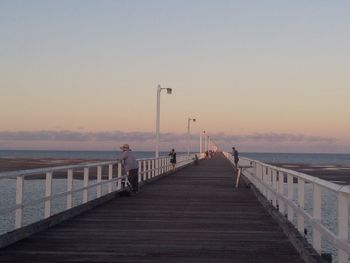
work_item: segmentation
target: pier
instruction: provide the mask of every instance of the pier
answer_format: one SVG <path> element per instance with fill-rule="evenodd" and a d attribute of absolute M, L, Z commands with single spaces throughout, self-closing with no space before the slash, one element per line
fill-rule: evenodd
<path fill-rule="evenodd" d="M 129 197 L 119 196 L 121 175 L 118 167 L 118 175 L 115 179 L 111 168 L 106 184 L 117 183 L 116 192 L 109 187 L 106 195 L 101 195 L 101 180 L 103 168 L 101 163 L 97 171 L 97 199 L 88 200 L 85 192 L 83 204 L 71 209 L 67 202 L 67 210 L 55 216 L 46 210 L 44 219 L 32 225 L 22 227 L 20 223 L 21 219 L 16 219 L 17 229 L 4 236 L 2 242 L 9 241 L 0 251 L 0 262 L 323 262 L 319 252 L 306 243 L 306 239 L 287 219 L 292 213 L 292 204 L 287 202 L 290 192 L 283 199 L 284 192 L 279 188 L 279 195 L 274 196 L 268 187 L 276 188 L 285 184 L 290 191 L 294 176 L 285 174 L 277 181 L 276 173 L 270 166 L 260 167 L 258 162 L 254 163 L 250 160 L 242 160 L 242 178 L 237 189 L 235 185 L 234 169 L 229 155 L 218 154 L 211 159 L 202 159 L 197 166 L 192 163 L 192 159 L 180 158 L 181 167 L 173 173 L 166 159 L 148 160 L 140 160 L 140 172 L 139 179 L 143 186 L 138 194 Z M 259 183 L 254 182 L 251 171 L 257 171 L 257 178 L 263 178 Z M 52 196 L 43 199 L 46 209 L 50 209 L 49 201 Z M 52 180 L 52 172 L 47 172 L 46 182 Z M 69 177 L 72 178 L 72 167 L 66 167 Z M 16 215 L 20 215 L 20 205 L 16 205 Z M 88 177 L 88 171 L 85 167 L 84 180 Z M 84 182 L 83 194 L 89 185 Z M 71 189 L 67 194 L 67 200 L 72 201 L 68 198 L 72 193 Z M 317 227 L 319 236 L 323 228 Z M 111 163 L 103 163 L 109 167 Z"/>

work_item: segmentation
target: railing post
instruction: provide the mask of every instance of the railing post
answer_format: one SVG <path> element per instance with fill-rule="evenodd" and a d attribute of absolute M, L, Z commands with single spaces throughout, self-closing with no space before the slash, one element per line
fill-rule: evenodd
<path fill-rule="evenodd" d="M 266 167 L 265 166 L 263 170 L 263 174 L 264 190 L 264 195 L 267 200 L 268 200 L 268 186 L 267 188 L 268 182 L 268 168 Z"/>
<path fill-rule="evenodd" d="M 142 180 L 142 161 L 139 161 L 138 159 L 137 164 L 139 168 L 137 174 L 137 178 L 138 182 L 141 182 Z"/>
<path fill-rule="evenodd" d="M 152 169 L 152 178 L 155 177 L 155 161 L 153 158 L 152 163 L 152 167 L 151 165 Z"/>
<path fill-rule="evenodd" d="M 146 181 L 147 179 L 146 164 L 146 162 L 148 161 L 144 160 L 142 162 L 142 175 L 143 181 Z"/>
<path fill-rule="evenodd" d="M 255 170 L 255 174 L 254 178 L 255 182 L 255 186 L 256 186 L 258 190 L 260 190 L 259 175 L 259 170 L 260 164 L 258 163 L 256 163 Z M 232 159 L 230 156 L 231 160 L 232 160 Z"/>
<path fill-rule="evenodd" d="M 163 158 L 161 158 L 160 161 L 160 174 L 163 174 L 163 168 L 164 170 L 163 162 Z"/>
<path fill-rule="evenodd" d="M 121 189 L 121 179 L 120 179 L 122 176 L 122 166 L 120 162 L 118 162 L 117 167 L 117 181 L 116 185 L 117 185 L 116 189 L 117 191 Z"/>
<path fill-rule="evenodd" d="M 256 164 L 256 169 L 255 169 L 256 171 L 255 176 L 255 180 L 256 184 L 255 184 L 257 188 L 257 189 L 261 191 L 260 184 L 260 173 L 259 175 L 260 169 L 260 164 Z"/>
<path fill-rule="evenodd" d="M 279 180 L 278 187 L 278 192 L 280 195 L 284 195 L 284 176 L 283 172 L 279 171 L 279 175 L 278 176 Z M 283 214 L 285 213 L 285 209 L 284 202 L 282 198 L 279 198 L 278 200 L 279 210 L 281 214 Z"/>
<path fill-rule="evenodd" d="M 317 184 L 313 183 L 313 216 L 314 220 L 320 221 L 321 217 L 321 188 Z M 312 243 L 315 250 L 320 254 L 321 252 L 321 234 L 314 226 L 313 228 L 313 239 Z"/>
<path fill-rule="evenodd" d="M 67 174 L 67 195 L 66 208 L 68 209 L 72 208 L 72 192 L 71 192 L 73 188 L 73 171 L 72 169 L 68 169 Z"/>
<path fill-rule="evenodd" d="M 263 176 L 264 171 L 264 167 L 262 164 L 260 167 L 260 174 L 259 172 L 260 178 L 259 177 L 260 181 L 260 190 L 263 195 L 264 195 L 265 188 L 264 187 L 264 174 Z"/>
<path fill-rule="evenodd" d="M 149 160 L 148 159 L 147 164 L 148 174 L 147 172 L 148 175 L 148 179 L 151 179 L 151 160 Z"/>
<path fill-rule="evenodd" d="M 165 158 L 165 172 L 167 173 L 169 171 L 168 158 Z"/>
<path fill-rule="evenodd" d="M 108 184 L 108 193 L 111 193 L 112 191 L 112 184 L 111 180 L 113 179 L 113 164 L 109 164 L 108 173 L 108 179 L 110 182 Z"/>
<path fill-rule="evenodd" d="M 50 217 L 51 213 L 51 203 L 52 185 L 52 172 L 48 172 L 46 173 L 45 188 L 45 198 L 49 198 L 50 199 L 46 200 L 45 199 L 44 218 L 46 218 Z"/>
<path fill-rule="evenodd" d="M 273 191 L 272 200 L 272 204 L 275 208 L 277 205 L 277 195 L 276 197 L 277 189 L 277 172 L 274 168 L 271 172 L 272 174 L 272 187 Z"/>
<path fill-rule="evenodd" d="M 23 176 L 17 176 L 16 179 L 16 203 L 17 207 L 19 205 L 20 206 L 22 205 L 23 197 Z M 15 228 L 17 229 L 21 227 L 22 225 L 22 207 L 18 207 L 15 212 Z"/>
<path fill-rule="evenodd" d="M 342 240 L 347 244 L 348 242 L 348 227 L 349 229 L 348 222 L 349 224 L 348 215 L 348 205 L 349 205 L 347 196 L 344 193 L 338 192 L 338 238 Z M 338 251 L 338 262 L 341 263 L 348 263 L 348 255 L 347 251 L 345 251 L 339 248 Z"/>
<path fill-rule="evenodd" d="M 88 189 L 85 188 L 88 187 L 89 175 L 89 168 L 87 167 L 84 168 L 84 173 L 83 186 L 85 189 L 83 191 L 83 204 L 87 202 L 88 200 Z"/>
<path fill-rule="evenodd" d="M 99 166 L 97 168 L 97 183 L 101 183 L 102 181 L 102 168 L 103 167 Z M 96 190 L 96 196 L 97 198 L 101 197 L 102 187 L 101 185 L 97 185 Z"/>
<path fill-rule="evenodd" d="M 155 161 L 155 176 L 158 176 L 159 174 L 159 161 L 158 157 Z"/>
<path fill-rule="evenodd" d="M 293 177 L 292 175 L 288 173 L 287 176 L 288 192 L 288 199 L 289 201 L 293 201 Z M 291 222 L 293 222 L 294 214 L 293 208 L 289 205 L 287 205 L 288 207 L 288 220 Z"/>
<path fill-rule="evenodd" d="M 300 209 L 304 210 L 305 198 L 305 182 L 303 179 L 299 178 L 298 179 L 298 204 Z M 301 235 L 304 235 L 304 217 L 300 214 L 298 214 L 298 229 Z"/>
<path fill-rule="evenodd" d="M 271 168 L 267 168 L 266 183 L 268 187 L 266 187 L 266 196 L 268 201 L 271 202 L 272 202 L 272 197 L 271 199 L 272 193 L 269 187 L 271 187 L 272 183 L 271 185 L 272 174 L 272 170 Z"/>

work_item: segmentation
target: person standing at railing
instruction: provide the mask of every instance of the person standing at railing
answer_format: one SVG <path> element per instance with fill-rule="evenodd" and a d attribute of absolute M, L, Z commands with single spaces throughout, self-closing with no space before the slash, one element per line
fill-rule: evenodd
<path fill-rule="evenodd" d="M 175 170 L 176 162 L 176 153 L 174 149 L 172 149 L 169 154 L 170 158 L 170 162 L 172 165 L 173 171 Z"/>
<path fill-rule="evenodd" d="M 128 144 L 124 144 L 121 148 L 122 152 L 120 159 L 122 160 L 122 166 L 126 173 L 127 173 L 129 182 L 130 182 L 132 188 L 131 190 L 135 193 L 139 192 L 138 191 L 138 163 Z"/>
<path fill-rule="evenodd" d="M 237 150 L 236 151 L 235 147 L 232 147 L 232 154 L 234 158 L 235 167 L 237 170 L 238 166 L 239 158 L 239 154 Z"/>

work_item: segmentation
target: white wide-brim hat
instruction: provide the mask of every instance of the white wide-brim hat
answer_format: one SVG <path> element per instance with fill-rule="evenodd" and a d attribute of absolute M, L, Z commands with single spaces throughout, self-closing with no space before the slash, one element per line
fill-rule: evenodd
<path fill-rule="evenodd" d="M 130 148 L 129 144 L 124 144 L 124 145 L 119 148 L 121 149 L 130 149 Z"/>

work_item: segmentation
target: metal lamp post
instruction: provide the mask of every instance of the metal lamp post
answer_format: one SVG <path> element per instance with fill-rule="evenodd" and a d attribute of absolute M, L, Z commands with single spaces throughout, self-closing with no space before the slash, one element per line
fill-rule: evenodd
<path fill-rule="evenodd" d="M 193 120 L 191 121 L 196 122 L 196 119 L 192 118 L 188 118 L 188 122 L 187 131 L 188 135 L 187 133 L 188 137 L 187 135 L 188 139 L 187 146 L 187 154 L 189 157 L 190 149 L 190 121 Z"/>
<path fill-rule="evenodd" d="M 208 151 L 208 146 L 209 136 L 206 135 L 205 138 L 205 152 Z"/>
<path fill-rule="evenodd" d="M 202 138 L 202 134 L 205 135 L 205 131 L 201 131 L 200 134 L 199 150 L 200 155 L 203 151 L 203 147 L 202 149 L 203 145 Z"/>
<path fill-rule="evenodd" d="M 172 89 L 170 88 L 161 88 L 160 84 L 159 86 L 158 84 L 157 91 L 157 101 L 156 118 L 156 146 L 155 157 L 158 158 L 159 156 L 159 146 L 160 128 L 160 94 L 162 90 L 167 90 L 167 94 L 172 94 Z"/>

